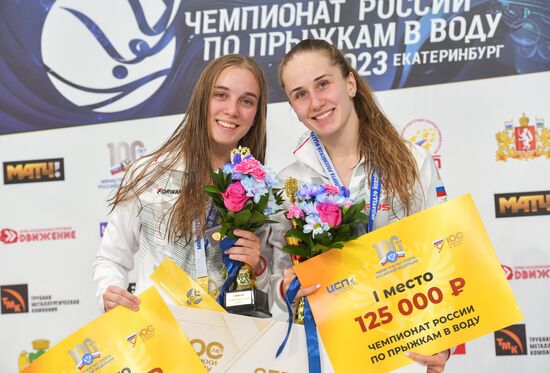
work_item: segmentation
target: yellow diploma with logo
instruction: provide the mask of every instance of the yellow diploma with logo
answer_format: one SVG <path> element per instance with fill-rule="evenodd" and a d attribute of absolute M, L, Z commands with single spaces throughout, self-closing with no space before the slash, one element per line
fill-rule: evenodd
<path fill-rule="evenodd" d="M 521 321 L 522 315 L 470 195 L 466 195 L 420 212 L 347 243 L 342 250 L 335 249 L 294 266 L 303 288 L 319 283 L 322 287 L 308 298 L 321 336 L 335 372 L 365 371 L 372 372 L 386 372 L 412 362 L 403 352 L 410 351 L 430 355 Z"/>
<path fill-rule="evenodd" d="M 120 306 L 106 313 L 77 331 L 52 348 L 25 369 L 23 373 L 46 372 L 57 372 L 61 373 L 78 372 L 88 373 L 97 372 L 146 373 L 191 372 L 206 372 L 195 351 L 156 289 L 152 287 L 140 294 L 140 310 L 135 312 Z"/>
<path fill-rule="evenodd" d="M 182 269 L 170 258 L 165 258 L 156 270 L 150 276 L 151 280 L 175 302 L 179 305 L 193 308 L 204 309 L 221 312 L 227 312 L 224 308 L 217 303 L 215 299 L 208 294 L 203 288 L 189 277 L 186 272 Z"/>

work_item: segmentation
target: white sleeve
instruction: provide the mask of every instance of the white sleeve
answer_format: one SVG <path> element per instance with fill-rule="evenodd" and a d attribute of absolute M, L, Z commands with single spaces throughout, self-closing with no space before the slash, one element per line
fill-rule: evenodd
<path fill-rule="evenodd" d="M 109 285 L 114 285 L 126 289 L 128 285 L 128 272 L 132 270 L 134 266 L 134 254 L 139 250 L 139 243 L 140 221 L 138 216 L 139 212 L 139 202 L 136 198 L 117 206 L 111 213 L 93 267 L 93 279 L 96 285 L 96 297 L 100 310 L 104 313 L 104 308 L 102 296 Z"/>
<path fill-rule="evenodd" d="M 288 311 L 285 301 L 281 295 L 280 288 L 283 277 L 283 273 L 285 269 L 292 266 L 290 255 L 282 250 L 285 243 L 284 235 L 290 228 L 290 222 L 284 216 L 284 212 L 281 212 L 270 218 L 279 222 L 278 223 L 270 224 L 266 244 L 271 256 L 271 262 L 267 264 L 271 269 L 269 295 L 271 312 L 274 318 L 283 321 L 288 321 Z"/>
<path fill-rule="evenodd" d="M 420 211 L 446 201 L 446 192 L 437 168 L 430 154 L 425 149 L 418 146 L 413 146 L 412 151 L 418 166 L 419 176 L 420 182 L 416 184 L 415 189 L 416 201 L 413 213 Z"/>
<path fill-rule="evenodd" d="M 267 247 L 267 239 L 269 232 L 269 228 L 267 225 L 263 225 L 256 233 L 260 237 L 261 249 L 261 262 L 262 270 L 260 274 L 256 274 L 256 288 L 265 292 L 269 295 L 270 291 L 270 284 L 271 270 L 270 264 L 272 260 L 271 250 Z"/>

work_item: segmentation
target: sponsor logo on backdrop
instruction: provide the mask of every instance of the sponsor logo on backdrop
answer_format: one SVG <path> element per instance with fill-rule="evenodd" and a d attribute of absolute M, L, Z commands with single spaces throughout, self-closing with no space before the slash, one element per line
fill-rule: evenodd
<path fill-rule="evenodd" d="M 1 242 L 5 244 L 9 244 L 16 243 L 19 239 L 17 231 L 14 230 L 10 228 L 5 228 L 0 230 L 0 242 Z"/>
<path fill-rule="evenodd" d="M 496 356 L 506 356 L 527 355 L 527 344 L 525 324 L 516 324 L 497 331 L 494 334 Z"/>
<path fill-rule="evenodd" d="M 401 132 L 401 136 L 409 141 L 425 148 L 432 156 L 439 170 L 441 167 L 441 157 L 439 153 L 442 142 L 442 135 L 438 125 L 427 119 L 415 119 L 405 125 Z"/>
<path fill-rule="evenodd" d="M 546 335 L 548 336 L 529 337 L 529 351 L 530 355 L 550 355 L 550 336 Z"/>
<path fill-rule="evenodd" d="M 466 346 L 463 342 L 463 344 L 458 345 L 453 353 L 453 355 L 465 355 L 466 353 Z"/>
<path fill-rule="evenodd" d="M 104 367 L 115 359 L 111 355 L 103 356 L 102 355 L 95 341 L 91 338 L 86 338 L 80 343 L 75 345 L 68 353 L 73 359 L 77 369 L 81 370 L 86 369 L 87 372 L 91 368 L 92 372 L 97 370 L 93 369 L 97 365 Z"/>
<path fill-rule="evenodd" d="M 18 231 L 11 228 L 6 228 L 0 229 L 0 242 L 7 245 L 9 244 L 22 243 L 62 240 L 72 240 L 76 239 L 76 231 L 71 227 L 59 227 L 55 228 L 25 229 L 18 230 Z"/>
<path fill-rule="evenodd" d="M 550 265 L 532 265 L 510 266 L 502 264 L 502 267 L 506 277 L 509 280 L 520 280 L 543 279 L 550 279 Z"/>
<path fill-rule="evenodd" d="M 222 358 L 224 353 L 224 347 L 222 343 L 216 341 L 208 342 L 204 340 L 200 339 L 194 339 L 189 341 L 197 353 L 203 364 L 209 372 L 214 367 L 218 365 L 218 360 Z"/>
<path fill-rule="evenodd" d="M 535 117 L 534 123 L 532 125 L 530 118 L 523 114 L 515 125 L 513 120 L 506 121 L 504 124 L 504 130 L 497 132 L 496 137 L 498 147 L 496 153 L 496 161 L 507 161 L 510 159 L 529 160 L 541 157 L 548 159 L 550 158 L 550 129 L 545 127 L 545 123 L 544 119 Z"/>
<path fill-rule="evenodd" d="M 29 288 L 28 284 L 19 284 L 17 285 L 5 285 L 1 286 L 1 314 L 25 313 L 32 312 L 32 313 L 47 312 L 56 312 L 61 308 L 72 305 L 79 305 L 79 299 L 58 299 L 49 294 L 29 294 Z"/>
<path fill-rule="evenodd" d="M 15 285 L 4 285 L 0 287 L 1 305 L 0 310 L 2 314 L 10 314 L 27 313 L 29 312 L 28 289 L 28 284 L 17 284 Z"/>
<path fill-rule="evenodd" d="M 29 160 L 21 161 L 3 162 L 4 185 L 15 184 L 54 181 L 61 181 L 65 179 L 64 166 L 64 158 L 54 158 L 52 159 Z"/>
<path fill-rule="evenodd" d="M 58 299 L 54 297 L 50 294 L 44 294 L 40 295 L 31 295 L 31 312 L 35 313 L 42 312 L 58 312 L 62 308 L 66 306 L 77 305 L 79 304 L 79 299 Z"/>
<path fill-rule="evenodd" d="M 40 339 L 32 341 L 32 347 L 35 351 L 30 352 L 22 351 L 19 356 L 18 362 L 19 370 L 21 371 L 33 362 L 48 350 L 50 345 L 50 341 L 43 339 Z"/>
<path fill-rule="evenodd" d="M 543 215 L 550 215 L 550 191 L 534 191 L 532 192 L 522 192 L 498 194 L 494 194 L 495 208 L 495 212 L 496 218 L 532 216 Z"/>
<path fill-rule="evenodd" d="M 42 60 L 48 77 L 53 85 L 61 95 L 78 107 L 85 108 L 101 113 L 114 113 L 124 111 L 141 104 L 154 95 L 166 78 L 173 64 L 176 48 L 175 35 L 181 35 L 173 31 L 173 24 L 180 1 L 166 2 L 162 14 L 158 14 L 158 7 L 145 6 L 144 2 L 114 2 L 107 0 L 95 0 L 94 5 L 66 0 L 58 0 L 51 7 L 48 13 L 42 30 L 41 45 Z"/>
<path fill-rule="evenodd" d="M 110 163 L 109 172 L 109 177 L 101 180 L 98 186 L 99 189 L 117 189 L 125 173 L 133 162 L 143 156 L 147 151 L 143 142 L 139 140 L 136 140 L 130 143 L 122 141 L 116 143 L 112 142 L 107 144 L 107 148 L 109 153 L 109 159 Z"/>

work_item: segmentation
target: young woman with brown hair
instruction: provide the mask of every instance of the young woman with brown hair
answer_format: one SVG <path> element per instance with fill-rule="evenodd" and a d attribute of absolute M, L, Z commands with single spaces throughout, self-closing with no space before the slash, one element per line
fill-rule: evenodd
<path fill-rule="evenodd" d="M 148 277 L 166 256 L 171 258 L 193 278 L 208 276 L 208 291 L 215 296 L 227 276 L 220 248 L 210 250 L 204 237 L 205 229 L 216 223 L 216 214 L 203 190 L 204 185 L 211 184 L 209 172 L 219 168 L 229 161 L 230 151 L 239 145 L 247 146 L 257 160 L 264 163 L 266 143 L 267 84 L 261 68 L 250 58 L 234 54 L 220 57 L 206 65 L 195 85 L 184 119 L 174 132 L 158 150 L 139 160 L 130 168 L 112 201 L 112 212 L 94 266 L 94 280 L 97 286 L 97 298 L 101 309 L 107 311 L 118 305 L 138 310 L 139 298 L 125 290 L 128 285 L 128 272 L 134 268 L 134 255 L 140 257 L 136 293 L 140 292 L 149 281 Z M 234 232 L 240 239 L 227 252 L 230 258 L 250 264 L 257 274 L 257 287 L 261 289 L 268 284 L 265 261 L 260 254 L 260 238 L 254 233 L 238 230 Z"/>
<path fill-rule="evenodd" d="M 436 204 L 445 199 L 443 187 L 433 160 L 424 149 L 404 141 L 379 107 L 371 90 L 340 52 L 328 42 L 321 40 L 303 40 L 290 50 L 281 61 L 279 75 L 282 86 L 297 117 L 312 133 L 293 151 L 297 160 L 278 175 L 281 180 L 292 177 L 303 183 L 330 184 L 346 187 L 354 200 L 365 199 L 369 207 L 370 221 L 368 231 L 384 226 L 396 220 Z M 276 249 L 274 253 L 273 272 L 272 286 L 274 303 L 286 313 L 284 295 L 295 276 L 288 255 Z M 428 365 L 428 372 L 442 372 L 449 354 L 449 350 L 432 356 L 424 356 L 412 353 L 410 357 Z M 284 235 L 288 226 L 272 227 L 273 232 L 270 241 L 275 247 L 284 245 Z M 306 296 L 317 290 L 317 286 L 299 290 L 297 297 Z M 279 313 L 274 306 L 274 314 Z"/>

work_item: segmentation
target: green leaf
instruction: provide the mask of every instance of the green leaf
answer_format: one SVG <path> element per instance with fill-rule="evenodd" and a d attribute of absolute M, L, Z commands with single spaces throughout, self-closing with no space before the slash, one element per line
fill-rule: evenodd
<path fill-rule="evenodd" d="M 257 225 L 260 226 L 264 224 L 266 220 L 266 216 L 262 213 L 258 211 L 254 210 L 252 213 L 251 220 L 250 219 L 251 224 Z"/>
<path fill-rule="evenodd" d="M 211 194 L 216 194 L 216 195 L 220 193 L 220 191 L 216 186 L 210 185 L 208 185 L 203 188 L 203 189 L 206 193 Z"/>
<path fill-rule="evenodd" d="M 234 220 L 236 229 L 237 228 L 246 228 L 251 219 L 252 215 L 252 213 L 248 210 L 246 209 L 241 211 L 234 214 Z"/>
<path fill-rule="evenodd" d="M 263 212 L 266 208 L 268 203 L 269 197 L 269 193 L 267 193 L 261 197 L 257 205 L 256 209 Z"/>
<path fill-rule="evenodd" d="M 296 228 L 291 228 L 285 235 L 285 236 L 298 238 L 299 239 L 303 241 L 307 241 L 311 237 L 307 234 L 303 233 L 304 232 L 300 229 Z"/>
<path fill-rule="evenodd" d="M 344 224 L 334 229 L 333 241 L 348 241 L 351 234 L 351 230 L 350 225 L 346 224 Z"/>
<path fill-rule="evenodd" d="M 231 225 L 227 222 L 223 222 L 221 226 L 220 233 L 222 237 L 227 236 L 228 232 L 231 231 Z"/>
<path fill-rule="evenodd" d="M 329 250 L 330 248 L 331 247 L 319 244 L 315 244 L 312 249 L 313 253 L 311 254 L 316 255 L 317 255 L 325 252 Z"/>
<path fill-rule="evenodd" d="M 311 252 L 308 248 L 303 245 L 294 246 L 292 245 L 285 245 L 282 250 L 290 254 L 295 255 L 301 256 L 307 258 L 311 257 Z"/>

